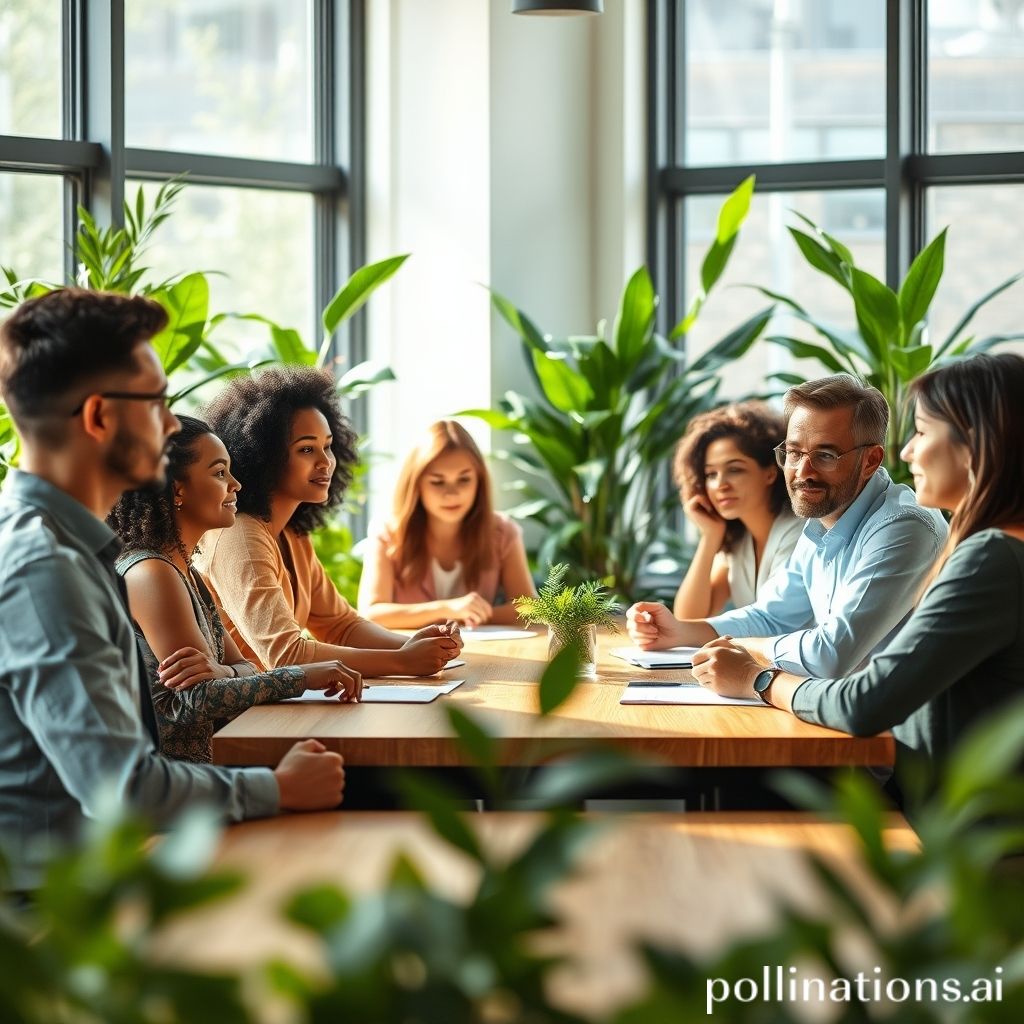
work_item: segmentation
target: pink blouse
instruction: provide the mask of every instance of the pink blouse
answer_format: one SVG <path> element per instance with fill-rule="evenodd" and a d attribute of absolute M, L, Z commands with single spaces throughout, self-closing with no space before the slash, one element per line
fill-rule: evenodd
<path fill-rule="evenodd" d="M 364 554 L 364 570 L 375 562 L 378 567 L 378 578 L 381 566 L 391 564 L 394 581 L 393 593 L 389 600 L 398 604 L 414 604 L 438 599 L 430 565 L 421 579 L 407 582 L 400 578 L 400 567 L 395 559 L 390 558 L 387 552 L 394 539 L 389 526 L 371 526 Z M 494 513 L 493 565 L 484 570 L 472 588 L 491 604 L 495 601 L 500 581 L 501 568 L 510 549 L 522 535 L 521 527 L 502 513 Z M 462 593 L 469 593 L 468 587 Z"/>

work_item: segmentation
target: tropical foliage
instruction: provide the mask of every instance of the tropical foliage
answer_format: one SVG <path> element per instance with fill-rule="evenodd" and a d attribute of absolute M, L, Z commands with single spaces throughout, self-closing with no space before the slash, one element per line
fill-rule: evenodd
<path fill-rule="evenodd" d="M 659 546 L 676 545 L 675 531 L 668 529 L 679 500 L 665 485 L 665 464 L 691 417 L 720 403 L 717 369 L 743 355 L 768 324 L 774 307 L 760 311 L 695 360 L 689 360 L 683 343 L 725 268 L 749 208 L 755 180 L 748 178 L 727 198 L 720 210 L 716 235 L 701 265 L 701 288 L 684 319 L 664 339 L 654 330 L 658 300 L 646 267 L 636 271 L 626 285 L 609 334 L 601 324 L 595 334 L 558 339 L 542 332 L 524 312 L 496 292 L 491 294 L 494 308 L 518 335 L 539 397 L 508 390 L 496 409 L 468 409 L 459 414 L 480 418 L 495 428 L 513 432 L 513 449 L 504 455 L 526 477 L 510 485 L 522 500 L 509 514 L 541 525 L 544 537 L 537 554 L 538 563 L 565 562 L 577 579 L 598 579 L 625 595 L 633 595 L 640 576 Z"/>
<path fill-rule="evenodd" d="M 338 291 L 322 314 L 323 337 L 315 347 L 307 344 L 296 329 L 284 327 L 258 314 L 211 313 L 208 272 L 191 271 L 160 281 L 151 281 L 144 257 L 158 229 L 173 212 L 174 203 L 185 182 L 175 178 L 160 187 L 149 207 L 141 186 L 133 202 L 125 201 L 123 211 L 124 227 L 101 227 L 84 207 L 78 207 L 78 227 L 73 241 L 76 272 L 73 284 L 92 289 L 146 295 L 168 310 L 169 324 L 152 340 L 174 389 L 172 405 L 190 398 L 211 382 L 272 362 L 324 366 L 330 363 L 334 333 L 363 306 L 373 292 L 399 269 L 408 256 L 401 255 L 359 268 Z M 230 359 L 214 337 L 218 326 L 233 318 L 254 321 L 266 326 L 268 339 L 264 348 L 247 354 L 245 359 Z M 346 397 L 355 397 L 381 381 L 395 379 L 391 369 L 369 361 L 351 368 L 338 379 L 338 392 Z M 12 268 L 2 267 L 7 287 L 0 294 L 0 310 L 61 286 L 35 279 L 20 279 Z M 18 441 L 6 409 L 0 403 L 0 481 L 16 458 Z"/>
<path fill-rule="evenodd" d="M 809 326 L 817 337 L 813 342 L 787 334 L 771 333 L 764 340 L 785 348 L 795 357 L 815 360 L 828 372 L 850 372 L 864 377 L 884 394 L 890 408 L 890 425 L 885 464 L 892 477 L 901 480 L 908 478 L 908 469 L 898 456 L 909 437 L 912 411 L 906 401 L 908 385 L 933 365 L 1024 337 L 1019 334 L 980 337 L 967 333 L 975 315 L 987 303 L 1021 279 L 1022 274 L 1015 275 L 989 291 L 967 309 L 947 336 L 941 339 L 930 336 L 929 311 L 943 275 L 947 229 L 943 229 L 915 258 L 899 288 L 894 290 L 856 264 L 852 251 L 809 219 L 797 213 L 810 232 L 791 225 L 788 229 L 802 256 L 810 266 L 838 284 L 850 297 L 857 326 L 856 332 L 842 331 L 823 322 L 795 299 L 763 288 L 757 289 L 784 307 L 788 315 Z M 799 375 L 787 372 L 769 375 L 786 386 L 803 381 Z"/>

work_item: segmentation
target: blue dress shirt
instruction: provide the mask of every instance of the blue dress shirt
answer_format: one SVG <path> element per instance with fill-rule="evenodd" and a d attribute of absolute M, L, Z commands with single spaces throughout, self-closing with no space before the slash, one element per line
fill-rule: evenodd
<path fill-rule="evenodd" d="M 119 591 L 113 563 L 121 547 L 114 533 L 79 502 L 40 477 L 12 470 L 0 495 L 0 840 L 10 871 L 9 884 L 18 891 L 38 886 L 45 863 L 55 849 L 75 841 L 86 819 L 95 816 L 98 795 L 112 787 L 118 800 L 157 824 L 166 823 L 186 807 L 200 802 L 213 807 L 232 820 L 276 813 L 279 797 L 276 780 L 268 769 L 225 769 L 168 760 L 158 755 L 152 734 L 143 726 L 143 690 L 133 627 Z"/>
<path fill-rule="evenodd" d="M 819 520 L 809 520 L 786 566 L 776 574 L 753 604 L 707 619 L 719 635 L 772 638 L 769 652 L 774 663 L 787 671 L 819 678 L 850 674 L 886 645 L 908 617 L 922 583 L 944 544 L 948 529 L 939 511 L 920 507 L 910 487 L 895 484 L 884 469 L 878 469 L 832 529 L 826 530 Z"/>

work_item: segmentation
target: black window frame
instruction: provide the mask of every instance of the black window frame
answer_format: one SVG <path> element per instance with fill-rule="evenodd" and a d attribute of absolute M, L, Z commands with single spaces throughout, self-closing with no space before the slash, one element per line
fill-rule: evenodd
<path fill-rule="evenodd" d="M 365 0 L 312 0 L 312 47 L 314 161 L 302 163 L 126 147 L 124 118 L 124 0 L 62 0 L 62 139 L 0 135 L 0 171 L 61 176 L 64 182 L 63 233 L 66 244 L 77 230 L 76 206 L 83 204 L 101 225 L 122 226 L 126 179 L 162 182 L 186 172 L 188 183 L 309 193 L 314 202 L 314 308 L 323 310 L 344 278 L 365 261 L 366 238 L 365 217 Z M 335 340 L 336 352 L 350 365 L 367 357 L 365 312 L 359 312 Z M 65 245 L 65 273 L 70 278 L 74 273 L 72 247 Z"/>
<path fill-rule="evenodd" d="M 885 198 L 885 276 L 888 286 L 897 288 L 915 256 L 926 244 L 925 196 L 929 187 L 1024 183 L 1024 163 L 1020 151 L 936 154 L 926 152 L 927 113 L 927 0 L 886 0 L 886 152 L 882 158 L 688 167 L 676 160 L 685 150 L 685 0 L 647 0 L 647 262 L 661 299 L 658 330 L 667 331 L 682 318 L 685 307 L 685 201 L 690 195 L 725 195 L 750 174 L 757 174 L 757 193 L 812 190 L 883 189 Z"/>

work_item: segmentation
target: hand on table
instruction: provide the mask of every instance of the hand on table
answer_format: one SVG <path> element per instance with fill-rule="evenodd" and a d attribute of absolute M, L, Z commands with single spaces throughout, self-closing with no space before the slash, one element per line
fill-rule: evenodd
<path fill-rule="evenodd" d="M 451 620 L 441 624 L 436 624 L 424 627 L 412 635 L 405 646 L 414 641 L 441 638 L 449 644 L 450 658 L 457 657 L 464 645 L 460 630 L 459 623 Z"/>
<path fill-rule="evenodd" d="M 694 653 L 692 674 L 701 685 L 722 696 L 746 698 L 754 696 L 753 681 L 762 668 L 748 651 L 736 644 L 730 636 L 720 636 Z"/>
<path fill-rule="evenodd" d="M 337 660 L 301 665 L 304 672 L 306 688 L 313 690 L 324 690 L 326 696 L 332 697 L 340 693 L 342 702 L 357 702 L 361 696 L 363 686 L 361 673 Z"/>
<path fill-rule="evenodd" d="M 634 644 L 642 650 L 664 649 L 679 645 L 678 633 L 681 624 L 664 604 L 653 602 L 639 602 L 627 609 L 627 633 Z"/>
<path fill-rule="evenodd" d="M 432 675 L 438 672 L 457 654 L 459 649 L 448 635 L 436 635 L 417 638 L 415 634 L 395 653 L 400 667 L 399 672 L 412 675 Z"/>
<path fill-rule="evenodd" d="M 490 621 L 493 614 L 493 606 L 478 593 L 474 591 L 460 597 L 451 599 L 447 604 L 452 617 L 472 628 Z"/>
<path fill-rule="evenodd" d="M 274 772 L 279 788 L 279 802 L 281 810 L 311 811 L 333 809 L 341 803 L 345 785 L 345 777 L 342 755 L 327 751 L 323 744 L 314 739 L 308 739 L 295 744 L 282 758 Z"/>

